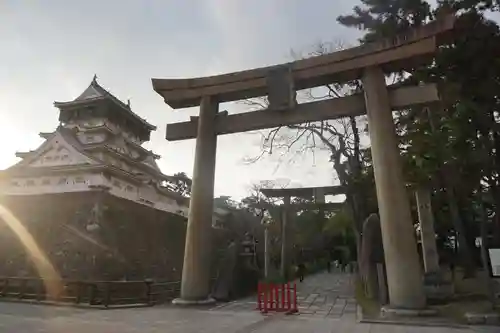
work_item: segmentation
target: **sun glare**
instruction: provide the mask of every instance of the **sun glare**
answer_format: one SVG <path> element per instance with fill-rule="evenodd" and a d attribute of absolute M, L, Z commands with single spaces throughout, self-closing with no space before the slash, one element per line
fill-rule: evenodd
<path fill-rule="evenodd" d="M 29 151 L 37 148 L 41 144 L 41 139 L 33 133 L 26 134 L 19 130 L 15 130 L 8 120 L 4 119 L 1 119 L 0 128 L 0 141 L 5 143 L 0 146 L 0 170 L 3 170 L 17 163 L 20 159 L 15 156 L 16 152 Z"/>
<path fill-rule="evenodd" d="M 54 267 L 38 245 L 35 240 L 19 219 L 8 209 L 0 204 L 0 217 L 13 232 L 17 237 L 23 246 L 26 252 L 37 269 L 39 275 L 44 282 L 48 295 L 56 296 L 60 294 L 61 290 L 61 278 Z"/>

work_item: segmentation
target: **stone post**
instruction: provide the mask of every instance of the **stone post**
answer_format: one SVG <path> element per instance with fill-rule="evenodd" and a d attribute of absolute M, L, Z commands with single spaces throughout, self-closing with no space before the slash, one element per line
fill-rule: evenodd
<path fill-rule="evenodd" d="M 388 301 L 387 285 L 387 281 L 385 272 L 385 268 L 383 263 L 377 263 L 376 266 L 377 273 L 378 291 L 378 299 L 380 304 L 382 305 L 386 305 Z"/>
<path fill-rule="evenodd" d="M 289 257 L 288 253 L 287 234 L 287 227 L 288 219 L 290 215 L 290 197 L 285 195 L 283 209 L 281 219 L 282 217 L 282 227 L 281 234 L 282 232 L 281 255 L 281 264 L 280 271 L 282 279 L 288 279 L 288 270 L 289 264 L 288 266 Z"/>
<path fill-rule="evenodd" d="M 325 193 L 324 188 L 316 188 L 313 190 L 314 202 L 317 204 L 324 204 L 325 202 Z M 320 206 L 318 210 L 321 221 L 318 221 L 318 223 L 323 223 L 325 219 L 325 208 L 324 206 Z M 330 261 L 330 253 L 328 253 L 327 260 Z"/>
<path fill-rule="evenodd" d="M 314 199 L 316 203 L 325 203 L 325 196 L 324 192 L 325 192 L 323 188 L 316 188 L 313 190 L 314 194 Z"/>
<path fill-rule="evenodd" d="M 215 130 L 215 122 L 218 110 L 218 103 L 208 96 L 203 98 L 200 104 L 200 111 L 198 121 L 198 134 L 196 142 L 192 187 L 187 226 L 180 299 L 173 300 L 173 304 L 201 304 L 214 301 L 209 298 L 210 267 L 211 261 L 211 234 L 213 210 L 213 199 L 217 138 Z"/>
<path fill-rule="evenodd" d="M 269 226 L 266 224 L 264 227 L 264 275 L 266 279 L 269 277 Z"/>
<path fill-rule="evenodd" d="M 362 79 L 367 113 L 375 180 L 386 266 L 390 306 L 395 308 L 420 309 L 425 307 L 425 298 L 421 271 L 417 249 L 415 231 L 412 222 L 410 208 L 403 178 L 400 156 L 384 74 L 380 68 L 376 67 L 365 68 Z"/>
<path fill-rule="evenodd" d="M 436 244 L 433 213 L 431 206 L 431 194 L 429 189 L 424 187 L 419 187 L 415 192 L 417 206 L 421 232 L 422 252 L 424 263 L 425 273 L 435 273 L 439 272 L 439 259 Z"/>

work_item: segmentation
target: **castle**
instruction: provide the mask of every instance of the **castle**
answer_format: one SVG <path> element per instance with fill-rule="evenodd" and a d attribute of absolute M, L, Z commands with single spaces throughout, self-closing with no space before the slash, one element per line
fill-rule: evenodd
<path fill-rule="evenodd" d="M 64 278 L 101 280 L 150 278 L 161 279 L 175 279 L 180 277 L 184 247 L 185 225 L 189 203 L 189 198 L 173 191 L 170 185 L 178 179 L 163 174 L 156 163 L 159 156 L 143 147 L 144 143 L 150 140 L 150 133 L 157 128 L 133 112 L 129 102 L 125 103 L 100 86 L 95 77 L 82 94 L 72 101 L 53 103 L 59 110 L 59 125 L 53 133 L 39 133 L 45 141 L 35 150 L 16 154 L 22 160 L 9 168 L 0 172 L 0 203 L 12 211 L 33 237 L 56 268 Z M 0 275 L 23 276 L 36 275 L 25 246 L 5 223 L 0 225 L 0 253 Z M 214 212 L 214 221 L 223 217 L 224 211 Z"/>

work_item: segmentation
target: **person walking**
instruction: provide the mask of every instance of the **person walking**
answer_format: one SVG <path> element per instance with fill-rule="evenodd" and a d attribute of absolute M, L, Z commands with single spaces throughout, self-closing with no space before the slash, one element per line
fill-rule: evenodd
<path fill-rule="evenodd" d="M 340 272 L 342 272 L 342 274 L 345 270 L 345 265 L 343 256 L 340 256 L 339 259 Z"/>
<path fill-rule="evenodd" d="M 297 267 L 297 274 L 300 282 L 303 282 L 305 273 L 305 266 L 303 262 L 300 262 Z"/>

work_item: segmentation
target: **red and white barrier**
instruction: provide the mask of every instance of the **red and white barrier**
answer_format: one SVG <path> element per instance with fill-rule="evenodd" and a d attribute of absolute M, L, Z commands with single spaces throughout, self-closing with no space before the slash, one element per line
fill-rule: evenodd
<path fill-rule="evenodd" d="M 263 313 L 274 312 L 298 313 L 297 300 L 297 288 L 296 283 L 290 284 L 290 282 L 283 284 L 278 284 L 259 282 L 258 287 L 257 309 Z"/>

